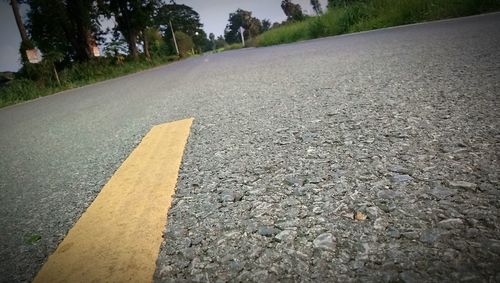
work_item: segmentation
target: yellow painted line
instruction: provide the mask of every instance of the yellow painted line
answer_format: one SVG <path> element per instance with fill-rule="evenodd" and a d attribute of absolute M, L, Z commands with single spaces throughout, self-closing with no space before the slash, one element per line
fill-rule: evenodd
<path fill-rule="evenodd" d="M 33 282 L 151 282 L 156 266 L 156 262 L 169 209 L 174 191 L 185 145 L 186 145 L 193 119 L 187 119 L 153 127 L 138 146 L 124 162 L 108 182 L 94 201 L 70 231 L 36 276 Z"/>

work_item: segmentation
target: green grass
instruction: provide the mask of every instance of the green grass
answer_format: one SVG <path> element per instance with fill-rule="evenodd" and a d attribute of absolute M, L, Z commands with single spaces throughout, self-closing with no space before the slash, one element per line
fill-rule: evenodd
<path fill-rule="evenodd" d="M 24 78 L 17 78 L 0 87 L 0 107 L 6 106 L 48 95 L 56 93 L 65 90 L 117 77 L 147 69 L 176 60 L 178 56 L 162 56 L 153 58 L 151 61 L 144 60 L 126 61 L 119 63 L 113 58 L 97 58 L 88 62 L 74 64 L 70 67 L 59 72 L 61 84 L 60 87 L 54 78 L 53 74 L 47 70 L 41 71 L 43 79 L 32 80 Z"/>
<path fill-rule="evenodd" d="M 243 48 L 243 45 L 240 43 L 235 43 L 227 45 L 223 48 L 223 51 L 233 50 L 235 49 L 239 49 Z"/>
<path fill-rule="evenodd" d="M 293 42 L 327 36 L 337 35 L 346 33 L 370 30 L 380 28 L 433 20 L 472 15 L 500 10 L 500 1 L 496 0 L 363 0 L 351 2 L 345 6 L 334 7 L 321 16 L 308 18 L 301 22 L 289 23 L 270 30 L 260 35 L 256 40 L 257 46 L 265 46 Z"/>

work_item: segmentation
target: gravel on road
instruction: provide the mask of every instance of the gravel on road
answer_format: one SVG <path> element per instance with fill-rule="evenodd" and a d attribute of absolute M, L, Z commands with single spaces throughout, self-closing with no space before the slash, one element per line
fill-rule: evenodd
<path fill-rule="evenodd" d="M 500 13 L 486 15 L 328 38 L 272 47 L 239 50 L 193 58 L 162 68 L 0 110 L 0 228 L 0 281 L 11 282 L 29 281 L 109 177 L 152 125 L 190 116 L 195 118 L 179 177 L 177 191 L 170 211 L 154 278 L 156 282 L 272 282 L 280 281 L 338 282 L 449 282 L 453 281 L 500 282 L 500 197 L 499 174 L 500 112 L 498 107 L 500 88 Z"/>

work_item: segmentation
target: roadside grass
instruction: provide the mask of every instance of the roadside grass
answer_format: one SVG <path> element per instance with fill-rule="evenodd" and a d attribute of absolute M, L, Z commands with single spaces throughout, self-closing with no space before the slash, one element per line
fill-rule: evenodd
<path fill-rule="evenodd" d="M 363 31 L 412 23 L 472 15 L 500 10 L 500 1 L 496 0 L 381 0 L 361 0 L 352 2 L 342 6 L 336 6 L 328 10 L 325 14 L 318 17 L 312 17 L 300 22 L 292 22 L 270 30 L 257 37 L 255 41 L 258 46 L 267 46 L 298 41 L 353 32 Z"/>
<path fill-rule="evenodd" d="M 239 49 L 243 48 L 243 45 L 240 43 L 233 43 L 228 45 L 223 48 L 223 51 L 233 50 L 235 49 Z"/>
<path fill-rule="evenodd" d="M 114 58 L 99 58 L 83 63 L 76 63 L 71 66 L 59 72 L 59 77 L 62 84 L 59 86 L 52 73 L 45 74 L 43 80 L 32 80 L 20 77 L 13 80 L 0 87 L 0 107 L 3 107 L 21 102 L 52 94 L 65 90 L 78 87 L 105 80 L 114 78 L 133 73 L 171 62 L 177 60 L 177 56 L 154 56 L 151 61 L 143 60 L 134 60 L 119 62 Z"/>

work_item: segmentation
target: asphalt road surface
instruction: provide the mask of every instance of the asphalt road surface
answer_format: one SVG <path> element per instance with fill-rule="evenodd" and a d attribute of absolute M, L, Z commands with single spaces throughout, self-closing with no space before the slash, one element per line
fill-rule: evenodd
<path fill-rule="evenodd" d="M 155 274 L 155 281 L 253 281 L 257 282 L 292 281 L 402 281 L 406 282 L 445 281 L 500 282 L 500 197 L 499 174 L 500 110 L 500 13 L 321 39 L 274 47 L 238 50 L 188 59 L 166 66 L 40 99 L 0 110 L 0 282 L 29 281 L 114 172 L 153 125 L 190 117 L 195 118 L 179 176 L 177 192 L 169 216 Z"/>

